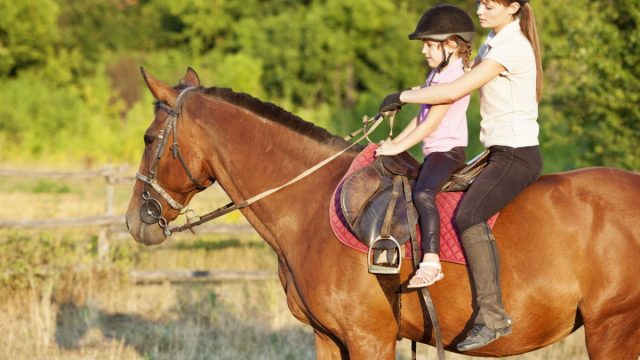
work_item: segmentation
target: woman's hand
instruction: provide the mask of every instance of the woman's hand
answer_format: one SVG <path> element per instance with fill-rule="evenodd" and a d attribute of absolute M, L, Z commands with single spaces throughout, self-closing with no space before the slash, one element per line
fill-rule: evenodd
<path fill-rule="evenodd" d="M 379 106 L 379 112 L 384 113 L 396 111 L 400 110 L 400 109 L 405 103 L 400 100 L 400 96 L 401 92 L 397 92 L 399 93 L 394 93 L 387 96 Z"/>
<path fill-rule="evenodd" d="M 403 152 L 404 150 L 399 145 L 395 143 L 390 140 L 387 140 L 380 144 L 380 145 L 376 150 L 376 156 L 384 155 L 385 156 L 391 156 L 396 155 Z"/>

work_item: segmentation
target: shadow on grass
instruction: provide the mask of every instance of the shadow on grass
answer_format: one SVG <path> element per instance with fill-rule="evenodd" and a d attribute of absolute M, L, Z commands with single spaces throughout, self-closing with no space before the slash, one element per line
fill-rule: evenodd
<path fill-rule="evenodd" d="M 189 358 L 195 359 L 306 359 L 315 357 L 313 335 L 298 326 L 274 330 L 268 324 L 250 319 L 242 320 L 233 315 L 210 297 L 202 302 L 209 302 L 209 307 L 202 312 L 202 304 L 178 305 L 178 319 L 153 321 L 144 318 L 137 314 L 112 313 L 90 306 L 79 306 L 69 302 L 60 305 L 56 323 L 56 343 L 62 348 L 69 350 L 80 350 L 85 347 L 98 345 L 94 336 L 90 340 L 88 335 L 91 330 L 98 329 L 102 335 L 98 341 L 111 340 L 119 341 L 132 348 L 144 358 L 161 359 Z"/>

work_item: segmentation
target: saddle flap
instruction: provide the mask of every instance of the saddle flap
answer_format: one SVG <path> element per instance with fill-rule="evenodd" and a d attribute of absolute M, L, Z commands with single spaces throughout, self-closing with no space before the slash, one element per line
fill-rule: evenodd
<path fill-rule="evenodd" d="M 382 186 L 383 179 L 373 167 L 365 167 L 355 172 L 343 181 L 340 200 L 342 211 L 346 221 L 350 225 L 355 223 L 358 215 L 362 213 L 365 206 L 369 200 Z"/>
<path fill-rule="evenodd" d="M 370 198 L 359 215 L 351 226 L 352 230 L 357 237 L 362 242 L 368 246 L 381 234 L 385 216 L 391 200 L 392 186 L 388 184 Z M 405 243 L 410 237 L 408 225 L 406 202 L 403 195 L 397 198 L 390 226 L 390 235 L 400 244 Z M 375 248 L 382 249 L 388 249 L 397 247 L 392 241 L 378 241 Z"/>
<path fill-rule="evenodd" d="M 404 152 L 394 156 L 380 156 L 376 159 L 385 170 L 390 173 L 394 175 L 398 175 L 405 176 L 410 179 L 416 179 L 418 175 L 420 165 L 408 152 Z"/>
<path fill-rule="evenodd" d="M 364 244 L 368 246 L 380 235 L 386 214 L 392 197 L 393 177 L 387 169 L 382 166 L 382 161 L 380 156 L 372 165 L 358 170 L 344 179 L 340 195 L 340 205 L 344 217 L 353 234 Z M 410 239 L 410 234 L 407 216 L 407 205 L 404 193 L 397 197 L 391 221 L 389 233 L 398 243 L 402 244 Z M 412 165 L 410 161 L 403 160 L 397 161 L 389 160 L 388 164 L 393 164 L 395 171 L 411 172 Z M 393 241 L 382 241 L 375 244 L 377 248 L 395 248 Z"/>

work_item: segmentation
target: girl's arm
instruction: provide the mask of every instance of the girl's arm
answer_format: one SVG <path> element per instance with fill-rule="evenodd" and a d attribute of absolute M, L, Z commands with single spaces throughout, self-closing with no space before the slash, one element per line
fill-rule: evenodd
<path fill-rule="evenodd" d="M 451 105 L 449 104 L 439 104 L 431 107 L 424 122 L 416 126 L 414 130 L 402 138 L 394 141 L 384 141 L 376 151 L 376 155 L 396 155 L 409 149 L 420 142 L 437 128 L 445 116 Z"/>
<path fill-rule="evenodd" d="M 434 104 L 449 104 L 479 88 L 486 84 L 506 70 L 501 64 L 491 59 L 485 59 L 463 75 L 453 82 L 435 85 L 415 90 L 411 90 L 403 91 L 400 95 L 400 101 L 407 103 Z"/>
<path fill-rule="evenodd" d="M 391 140 L 395 143 L 399 142 L 401 140 L 409 134 L 417 127 L 418 123 L 418 116 L 417 116 L 412 119 L 402 131 L 394 138 Z"/>
<path fill-rule="evenodd" d="M 418 125 L 418 115 L 411 120 L 403 130 L 394 138 L 393 137 L 393 142 L 398 142 L 414 130 Z M 415 90 L 420 89 L 424 86 L 417 85 L 408 90 Z"/>

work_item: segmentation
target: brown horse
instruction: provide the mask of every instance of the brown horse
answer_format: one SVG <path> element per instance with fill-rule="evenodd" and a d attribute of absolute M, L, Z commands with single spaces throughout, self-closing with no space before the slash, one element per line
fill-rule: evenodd
<path fill-rule="evenodd" d="M 469 354 L 483 356 L 504 356 L 528 352 L 555 343 L 584 324 L 589 357 L 593 359 L 636 359 L 640 353 L 640 215 L 640 175 L 610 168 L 591 168 L 544 176 L 506 207 L 501 213 L 494 228 L 502 260 L 501 273 L 505 304 L 514 321 L 512 334 Z M 210 185 L 215 179 L 236 204 L 283 183 L 348 145 L 343 140 L 273 105 L 226 89 L 202 88 L 194 71 L 190 69 L 177 87 L 171 87 L 143 73 L 146 83 L 156 99 L 167 106 L 166 111 L 158 110 L 144 137 L 146 145 L 139 171 L 142 175 L 135 186 L 126 216 L 128 227 L 136 241 L 149 245 L 163 242 L 167 236 L 163 230 L 180 212 L 167 204 L 169 198 L 183 206 L 201 189 L 195 184 Z M 279 275 L 291 311 L 296 318 L 313 327 L 319 359 L 393 359 L 398 336 L 430 344 L 434 341 L 418 292 L 406 290 L 404 286 L 412 270 L 410 262 L 404 262 L 400 276 L 368 274 L 366 255 L 346 247 L 335 238 L 329 226 L 328 207 L 333 191 L 357 152 L 349 151 L 304 179 L 242 209 L 242 213 L 277 254 L 279 261 Z M 469 275 L 464 265 L 444 263 L 446 278 L 430 288 L 440 321 L 445 348 L 453 351 L 468 327 L 473 311 Z M 171 156 L 171 146 L 158 146 L 160 132 L 181 147 Z M 180 104 L 173 128 L 167 128 L 170 109 L 175 107 Z M 180 92 L 186 87 L 196 87 L 188 92 Z"/>

